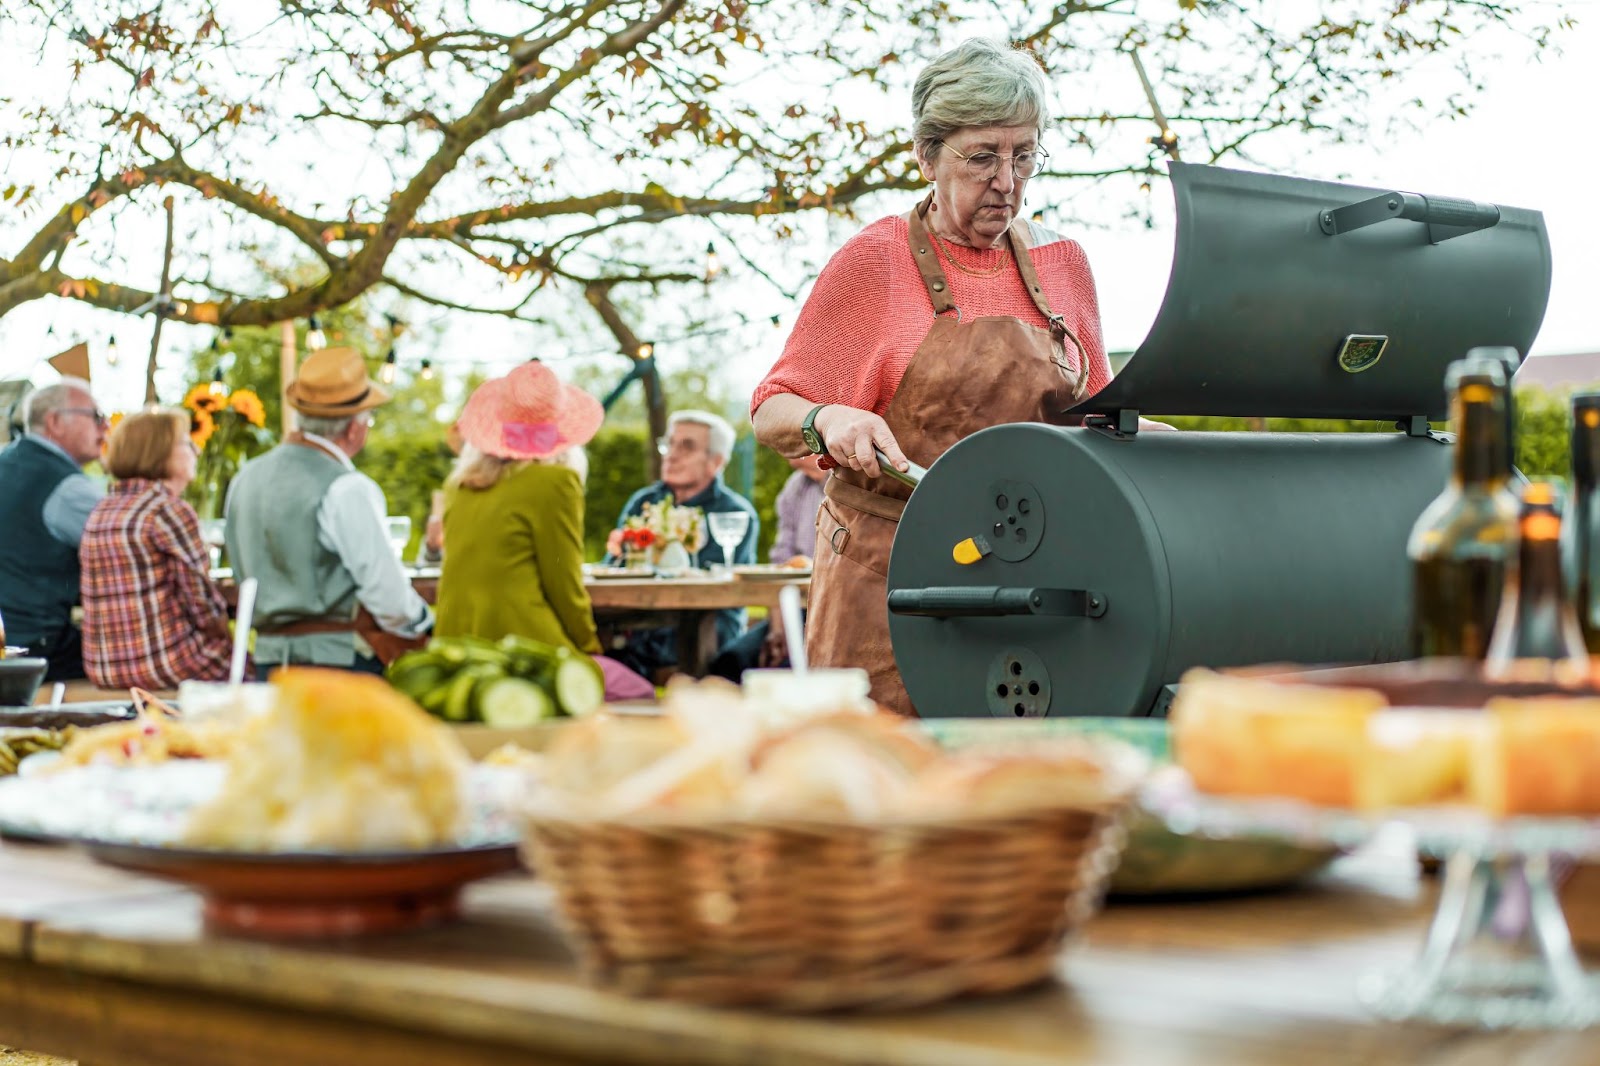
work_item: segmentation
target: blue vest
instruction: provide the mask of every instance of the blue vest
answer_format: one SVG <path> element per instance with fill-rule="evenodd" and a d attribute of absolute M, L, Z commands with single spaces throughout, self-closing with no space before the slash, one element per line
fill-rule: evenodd
<path fill-rule="evenodd" d="M 4 622 L 7 643 L 32 647 L 38 653 L 71 624 L 71 610 L 79 599 L 79 561 L 76 547 L 57 540 L 45 525 L 43 514 L 47 499 L 66 478 L 82 474 L 72 461 L 48 446 L 25 437 L 0 451 L 0 617 Z"/>

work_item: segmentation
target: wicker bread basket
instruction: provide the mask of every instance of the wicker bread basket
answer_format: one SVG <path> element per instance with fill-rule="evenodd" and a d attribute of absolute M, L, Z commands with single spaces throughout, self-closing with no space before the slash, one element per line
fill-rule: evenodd
<path fill-rule="evenodd" d="M 905 1007 L 964 995 L 1001 993 L 1050 977 L 1063 939 L 1095 911 L 1121 848 L 1125 795 L 1088 809 L 1044 809 L 1021 814 L 884 822 L 692 821 L 683 816 L 596 820 L 538 814 L 528 824 L 528 850 L 533 867 L 556 888 L 561 915 L 591 981 L 618 991 L 720 1005 L 748 1005 L 795 1011 Z"/>

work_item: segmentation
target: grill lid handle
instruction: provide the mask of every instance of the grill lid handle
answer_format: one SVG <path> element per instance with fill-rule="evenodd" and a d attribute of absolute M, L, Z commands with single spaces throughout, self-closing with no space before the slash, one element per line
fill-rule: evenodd
<path fill-rule="evenodd" d="M 1318 212 L 1318 221 L 1323 233 L 1333 236 L 1369 226 L 1389 218 L 1399 218 L 1428 224 L 1430 243 L 1437 244 L 1450 238 L 1492 227 L 1499 223 L 1501 216 L 1499 206 L 1460 199 L 1400 192 L 1389 192 L 1344 206 L 1326 208 Z"/>
<path fill-rule="evenodd" d="M 975 586 L 944 586 L 913 589 L 895 589 L 888 593 L 888 610 L 895 614 L 940 618 L 957 617 L 996 617 L 1016 615 L 1040 615 L 1097 618 L 1105 613 L 1108 601 L 1104 595 L 1091 590 L 1026 587 Z"/>

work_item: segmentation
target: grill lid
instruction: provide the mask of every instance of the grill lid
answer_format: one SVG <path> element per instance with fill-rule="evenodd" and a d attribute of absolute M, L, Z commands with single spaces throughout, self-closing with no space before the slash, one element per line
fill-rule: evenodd
<path fill-rule="evenodd" d="M 1328 182 L 1174 162 L 1170 166 L 1177 209 L 1176 253 L 1164 301 L 1151 331 L 1127 366 L 1105 389 L 1072 409 L 1076 414 L 1106 414 L 1131 427 L 1130 413 L 1441 420 L 1448 414 L 1443 384 L 1447 364 L 1475 346 L 1505 345 L 1525 355 L 1542 322 L 1551 282 L 1551 253 L 1541 212 Z"/>

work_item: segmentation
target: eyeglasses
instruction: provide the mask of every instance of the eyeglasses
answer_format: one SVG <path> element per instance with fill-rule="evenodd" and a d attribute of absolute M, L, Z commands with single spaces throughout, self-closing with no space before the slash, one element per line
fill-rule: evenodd
<path fill-rule="evenodd" d="M 1049 158 L 1049 152 L 1037 147 L 1019 152 L 1007 157 L 988 151 L 979 152 L 968 156 L 941 140 L 941 145 L 963 160 L 967 175 L 976 182 L 986 182 L 992 180 L 999 172 L 1000 163 L 1003 158 L 1009 158 L 1014 176 L 1020 180 L 1027 180 L 1042 170 Z"/>
<path fill-rule="evenodd" d="M 58 414 L 77 414 L 92 418 L 97 426 L 103 427 L 109 424 L 109 418 L 97 409 L 93 408 L 83 408 L 70 407 L 57 409 Z"/>
<path fill-rule="evenodd" d="M 702 448 L 698 441 L 686 438 L 673 441 L 663 437 L 656 440 L 657 453 L 664 457 L 676 452 L 685 455 L 693 455 L 700 452 Z"/>

